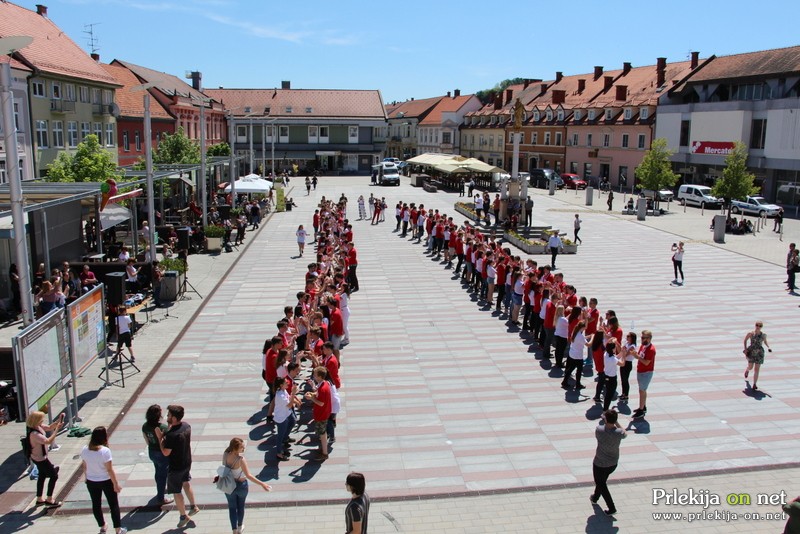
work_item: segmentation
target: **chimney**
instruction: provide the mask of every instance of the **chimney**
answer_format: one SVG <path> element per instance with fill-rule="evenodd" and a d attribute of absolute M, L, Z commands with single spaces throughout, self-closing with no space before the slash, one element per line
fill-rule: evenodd
<path fill-rule="evenodd" d="M 414 101 L 414 97 L 412 97 L 411 96 L 410 101 Z"/>
<path fill-rule="evenodd" d="M 559 83 L 562 79 L 563 78 L 563 74 L 561 71 L 557 71 L 555 77 L 555 83 Z"/>
<path fill-rule="evenodd" d="M 602 75 L 603 73 L 603 67 L 601 66 L 595 66 L 594 69 L 594 80 L 598 80 Z"/>
<path fill-rule="evenodd" d="M 548 87 L 546 83 L 542 83 L 540 86 L 540 96 L 544 94 L 547 90 L 547 86 Z"/>
<path fill-rule="evenodd" d="M 200 91 L 202 86 L 202 73 L 198 71 L 192 71 L 190 74 L 193 89 Z"/>
<path fill-rule="evenodd" d="M 449 90 L 446 94 L 447 98 L 450 98 L 451 97 L 451 93 Z"/>
<path fill-rule="evenodd" d="M 493 98 L 494 108 L 495 110 L 499 110 L 502 108 L 503 104 L 503 97 L 501 93 L 496 94 L 492 93 Z"/>
<path fill-rule="evenodd" d="M 462 96 L 461 95 L 460 89 L 455 89 L 453 94 L 454 96 L 454 98 Z"/>
<path fill-rule="evenodd" d="M 513 90 L 511 89 L 506 89 L 505 92 L 505 104 L 509 104 L 513 96 Z"/>
<path fill-rule="evenodd" d="M 527 89 L 530 83 L 530 80 L 528 79 L 524 79 L 523 84 L 523 90 Z"/>
<path fill-rule="evenodd" d="M 282 80 L 281 85 L 282 90 L 290 90 L 291 88 L 291 82 L 289 81 L 283 81 Z"/>
<path fill-rule="evenodd" d="M 627 99 L 627 86 L 623 85 L 620 85 L 616 86 L 616 100 L 619 101 L 626 101 Z"/>
<path fill-rule="evenodd" d="M 48 8 L 44 5 L 38 4 L 36 6 L 37 10 L 37 14 L 44 17 L 47 17 Z"/>
<path fill-rule="evenodd" d="M 665 81 L 666 58 L 661 57 L 657 59 L 657 79 L 656 86 L 659 87 L 663 85 Z"/>
<path fill-rule="evenodd" d="M 629 62 L 624 62 L 623 65 L 623 75 L 625 75 L 630 72 L 631 68 L 631 63 Z"/>
<path fill-rule="evenodd" d="M 613 83 L 613 77 L 611 76 L 605 76 L 604 79 L 604 91 L 607 91 L 612 87 Z"/>
<path fill-rule="evenodd" d="M 99 63 L 100 61 L 100 55 L 97 53 L 91 53 L 91 57 L 94 61 Z"/>
<path fill-rule="evenodd" d="M 585 89 L 586 80 L 584 79 L 579 79 L 578 82 L 578 88 L 577 90 L 579 94 L 583 92 Z"/>
<path fill-rule="evenodd" d="M 690 68 L 693 69 L 697 68 L 697 67 L 699 63 L 699 53 L 698 51 L 695 51 L 691 52 L 691 61 Z"/>
<path fill-rule="evenodd" d="M 565 90 L 552 90 L 552 102 L 554 105 L 563 104 L 565 100 L 566 92 Z"/>

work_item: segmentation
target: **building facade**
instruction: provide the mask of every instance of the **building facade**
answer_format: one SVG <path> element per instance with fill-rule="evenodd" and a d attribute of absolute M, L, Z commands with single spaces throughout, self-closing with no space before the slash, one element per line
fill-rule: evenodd
<path fill-rule="evenodd" d="M 436 104 L 418 124 L 417 133 L 417 144 L 419 153 L 441 153 L 458 154 L 461 150 L 460 126 L 464 123 L 464 118 L 467 113 L 481 109 L 482 105 L 479 99 L 474 95 L 461 95 L 460 91 L 456 89 L 451 97 L 449 93 Z"/>
<path fill-rule="evenodd" d="M 514 102 L 514 98 L 523 88 L 522 84 L 510 86 L 498 94 L 490 94 L 488 103 L 478 110 L 466 113 L 461 130 L 461 141 L 460 154 L 464 156 L 478 159 L 492 165 L 502 168 L 507 162 L 504 150 L 507 124 L 511 115 L 510 104 Z"/>
<path fill-rule="evenodd" d="M 11 89 L 13 97 L 13 108 L 14 118 L 17 134 L 17 143 L 19 174 L 21 180 L 34 179 L 34 169 L 33 146 L 30 124 L 29 105 L 27 87 L 27 78 L 33 70 L 18 61 L 4 54 L 0 59 L 0 69 L 3 63 L 10 63 L 11 81 Z M 0 105 L 0 184 L 8 183 L 10 165 L 7 161 L 4 133 L 4 111 Z"/>
<path fill-rule="evenodd" d="M 387 108 L 388 129 L 387 134 L 386 155 L 404 160 L 419 155 L 418 138 L 418 129 L 420 121 L 424 120 L 433 109 L 444 97 L 433 97 L 419 100 L 412 99 L 406 102 L 390 104 Z"/>

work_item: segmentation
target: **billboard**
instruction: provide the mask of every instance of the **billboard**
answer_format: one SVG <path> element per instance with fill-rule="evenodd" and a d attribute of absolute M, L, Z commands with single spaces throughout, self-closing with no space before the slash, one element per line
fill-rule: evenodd
<path fill-rule="evenodd" d="M 71 367 L 73 379 L 77 379 L 97 358 L 103 355 L 106 348 L 106 328 L 104 298 L 104 286 L 100 285 L 67 306 L 67 315 L 72 363 Z"/>

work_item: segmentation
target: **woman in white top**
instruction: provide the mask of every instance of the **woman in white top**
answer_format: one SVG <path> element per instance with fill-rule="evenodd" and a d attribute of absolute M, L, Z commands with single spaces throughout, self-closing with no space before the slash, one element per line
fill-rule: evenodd
<path fill-rule="evenodd" d="M 605 345 L 604 362 L 604 370 L 600 380 L 597 385 L 596 394 L 593 400 L 598 404 L 600 401 L 600 393 L 604 390 L 604 396 L 603 400 L 604 410 L 608 410 L 616 392 L 618 368 L 625 365 L 624 358 L 617 356 L 623 353 L 623 349 L 617 344 L 616 339 L 613 339 Z"/>
<path fill-rule="evenodd" d="M 673 284 L 679 284 L 678 279 L 678 275 L 680 272 L 680 279 L 681 277 L 680 285 L 682 285 L 684 281 L 684 276 L 682 268 L 682 263 L 684 252 L 684 244 L 681 240 L 678 244 L 673 243 L 671 249 L 673 253 L 672 259 L 674 272 L 674 277 Z"/>
<path fill-rule="evenodd" d="M 359 220 L 366 219 L 366 213 L 365 200 L 363 196 L 364 195 L 360 195 L 358 199 L 359 216 Z"/>
<path fill-rule="evenodd" d="M 279 377 L 275 382 L 276 396 L 273 417 L 277 426 L 276 441 L 276 446 L 277 450 L 276 457 L 279 461 L 285 461 L 289 459 L 288 450 L 288 443 L 289 435 L 296 422 L 293 408 L 300 405 L 299 401 L 295 396 L 297 392 L 297 387 L 293 386 L 293 382 L 287 379 Z M 293 391 L 289 391 L 289 387 L 294 387 Z"/>
<path fill-rule="evenodd" d="M 344 330 L 344 336 L 342 340 L 342 344 L 349 344 L 349 320 L 351 313 L 349 306 L 349 299 L 350 287 L 348 283 L 343 283 L 337 292 L 339 296 L 339 308 L 342 315 Z"/>
<path fill-rule="evenodd" d="M 102 534 L 107 532 L 107 525 L 103 515 L 101 499 L 104 493 L 109 505 L 112 521 L 116 534 L 125 534 L 128 529 L 121 527 L 120 510 L 117 495 L 122 489 L 118 482 L 112 463 L 112 454 L 108 446 L 108 436 L 107 429 L 103 426 L 99 426 L 93 429 L 89 444 L 83 448 L 80 454 L 85 474 L 86 486 L 92 502 L 92 511 Z"/>
<path fill-rule="evenodd" d="M 554 334 L 555 347 L 556 365 L 560 367 L 564 357 L 567 357 L 567 347 L 569 322 L 564 314 L 565 310 L 563 305 L 558 305 L 555 310 L 554 323 L 555 327 Z"/>
<path fill-rule="evenodd" d="M 588 342 L 584 332 L 586 324 L 582 319 L 574 327 L 570 341 L 569 356 L 567 359 L 564 377 L 561 384 L 563 389 L 568 389 L 568 384 L 573 368 L 575 371 L 575 391 L 579 391 L 585 387 L 581 383 L 584 355 L 586 348 L 590 343 Z"/>
<path fill-rule="evenodd" d="M 298 229 L 296 232 L 297 242 L 299 250 L 299 256 L 302 257 L 306 240 L 308 233 L 304 229 L 303 225 L 299 225 Z"/>
<path fill-rule="evenodd" d="M 497 272 L 492 259 L 486 260 L 487 286 L 487 290 L 485 299 L 489 306 L 493 306 L 494 288 L 495 290 L 496 276 Z"/>
<path fill-rule="evenodd" d="M 237 485 L 232 493 L 226 495 L 231 525 L 233 534 L 240 534 L 243 530 L 243 523 L 246 499 L 249 491 L 248 480 L 259 485 L 266 491 L 271 491 L 271 486 L 259 480 L 249 472 L 247 462 L 243 456 L 246 446 L 243 440 L 237 437 L 231 440 L 223 455 L 223 465 L 229 467 Z"/>
<path fill-rule="evenodd" d="M 622 387 L 622 395 L 618 398 L 622 401 L 627 401 L 630 387 L 629 379 L 637 353 L 637 334 L 634 332 L 629 332 L 626 337 L 626 342 L 619 357 L 624 358 L 624 363 L 619 371 Z"/>

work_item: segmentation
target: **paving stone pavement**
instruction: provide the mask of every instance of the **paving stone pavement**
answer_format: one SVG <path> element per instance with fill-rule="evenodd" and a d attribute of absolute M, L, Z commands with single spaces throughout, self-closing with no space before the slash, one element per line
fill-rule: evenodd
<path fill-rule="evenodd" d="M 559 266 L 582 295 L 598 297 L 601 309 L 616 309 L 624 329 L 653 329 L 658 355 L 646 421 L 630 424 L 627 405 L 618 406 L 631 435 L 623 442 L 620 466 L 612 478 L 662 477 L 612 486 L 620 513 L 616 524 L 593 512 L 586 498 L 594 449 L 593 426 L 599 412 L 587 398 L 564 393 L 557 384 L 560 373 L 535 359 L 535 350 L 517 330 L 478 306 L 442 266 L 423 254 L 422 247 L 397 237 L 392 208 L 380 226 L 354 220 L 362 290 L 351 298 L 351 344 L 342 352 L 343 403 L 331 458 L 322 465 L 305 460 L 313 446 L 301 424 L 294 457 L 287 463 L 275 463 L 272 430 L 263 424 L 264 389 L 259 375 L 261 346 L 299 287 L 310 255 L 297 259 L 294 232 L 299 223 L 309 226 L 312 207 L 321 196 L 349 196 L 351 219 L 355 219 L 357 194 L 386 196 L 390 207 L 400 198 L 451 213 L 457 194 L 429 194 L 404 184 L 399 188 L 369 187 L 367 178 L 325 178 L 309 200 L 298 195 L 299 210 L 275 215 L 240 253 L 220 257 L 239 259 L 120 421 L 111 439 L 115 465 L 125 488 L 121 496 L 130 524 L 148 531 L 169 530 L 177 520 L 174 511 L 150 527 L 151 516 L 135 509 L 152 497 L 152 470 L 139 432 L 145 408 L 153 402 L 183 404 L 193 428 L 195 489 L 200 505 L 213 509 L 225 502 L 209 483 L 228 438 L 237 435 L 249 438 L 248 461 L 275 490 L 270 494 L 252 490 L 247 511 L 254 523 L 275 523 L 298 533 L 307 529 L 299 513 L 321 518 L 313 526 L 325 531 L 341 528 L 341 504 L 314 504 L 342 498 L 344 477 L 352 470 L 365 472 L 374 499 L 371 528 L 378 532 L 515 532 L 519 531 L 564 532 L 667 531 L 686 527 L 685 521 L 655 522 L 649 514 L 665 508 L 651 505 L 652 488 L 665 484 L 730 492 L 793 492 L 798 468 L 752 470 L 747 467 L 798 463 L 796 410 L 800 397 L 793 389 L 799 371 L 788 346 L 796 331 L 797 303 L 782 290 L 783 268 L 748 255 L 747 243 L 733 251 L 696 240 L 689 242 L 684 263 L 688 282 L 682 287 L 671 286 L 670 244 L 679 236 L 697 234 L 695 217 L 663 217 L 644 225 L 616 215 L 582 208 L 584 242 L 577 255 L 559 256 Z M 742 381 L 741 340 L 756 318 L 764 320 L 774 353 L 768 355 L 758 395 Z M 86 528 L 92 521 L 83 484 L 76 485 L 61 515 L 35 521 L 34 532 L 54 521 L 59 529 Z M 536 195 L 535 220 L 568 229 L 578 205 L 563 193 L 555 197 Z M 226 512 L 208 508 L 197 520 L 197 532 L 226 531 Z M 153 351 L 155 359 L 191 316 L 183 312 Z M 698 532 L 735 531 L 746 523 L 705 521 Z M 778 259 L 786 245 L 764 239 L 758 244 Z M 726 474 L 691 478 L 662 478 L 723 469 Z M 779 532 L 774 522 L 767 530 L 748 522 L 746 532 Z M 784 242 L 797 230 L 789 222 Z M 416 500 L 426 495 L 461 497 Z"/>

